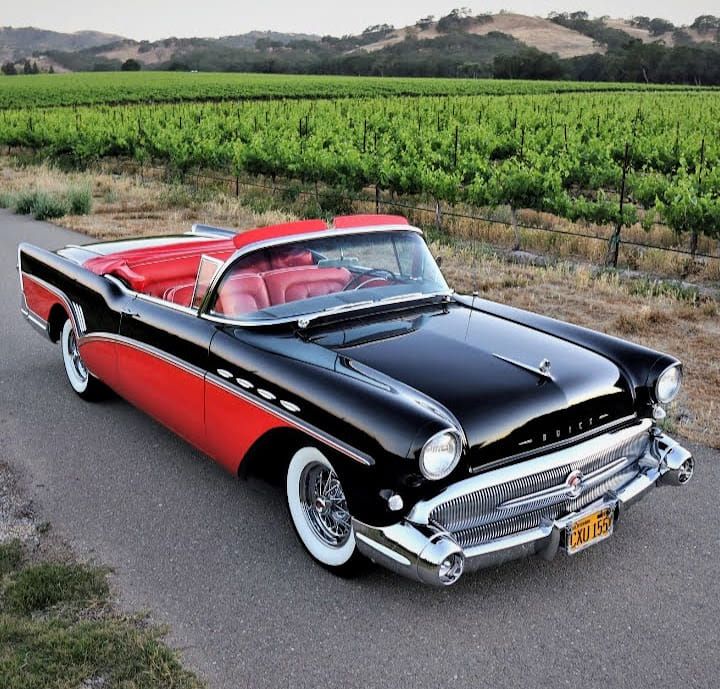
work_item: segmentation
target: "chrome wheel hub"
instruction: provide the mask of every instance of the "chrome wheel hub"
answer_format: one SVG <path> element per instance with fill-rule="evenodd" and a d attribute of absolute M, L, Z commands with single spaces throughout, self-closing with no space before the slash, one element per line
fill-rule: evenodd
<path fill-rule="evenodd" d="M 334 547 L 341 547 L 347 542 L 351 534 L 351 519 L 347 506 L 346 499 L 339 480 L 333 470 L 324 464 L 316 462 L 307 466 L 303 471 L 300 482 L 300 501 L 306 518 L 315 535 L 325 544 Z"/>
<path fill-rule="evenodd" d="M 74 369 L 79 377 L 83 380 L 87 378 L 87 370 L 82 360 L 74 331 L 71 331 L 68 340 L 68 351 Z"/>

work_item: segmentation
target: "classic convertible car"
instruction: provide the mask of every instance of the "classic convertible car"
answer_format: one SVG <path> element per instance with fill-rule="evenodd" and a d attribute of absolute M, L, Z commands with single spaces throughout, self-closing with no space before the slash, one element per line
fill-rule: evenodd
<path fill-rule="evenodd" d="M 282 473 L 290 519 L 302 544 L 319 563 L 341 575 L 354 571 L 364 556 L 403 575 L 434 585 L 452 585 L 467 571 L 531 553 L 551 559 L 560 549 L 571 555 L 609 537 L 627 508 L 657 484 L 683 485 L 693 476 L 692 454 L 662 432 L 659 422 L 681 386 L 681 363 L 667 355 L 592 331 L 479 298 L 458 295 L 449 289 L 420 232 L 398 216 L 347 216 L 327 222 L 312 220 L 242 232 L 199 226 L 182 235 L 68 246 L 54 253 L 23 243 L 18 255 L 23 315 L 50 340 L 59 343 L 70 387 L 84 399 L 99 399 L 108 387 L 158 420 L 235 474 L 258 470 Z"/>

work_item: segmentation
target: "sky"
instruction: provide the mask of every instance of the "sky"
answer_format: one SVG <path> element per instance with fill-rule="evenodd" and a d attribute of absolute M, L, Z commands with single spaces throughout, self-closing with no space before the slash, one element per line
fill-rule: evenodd
<path fill-rule="evenodd" d="M 0 26 L 32 26 L 66 32 L 90 29 L 119 34 L 130 38 L 154 40 L 166 37 L 216 36 L 243 33 L 253 30 L 271 30 L 287 32 L 341 35 L 360 32 L 367 26 L 380 23 L 389 23 L 399 27 L 414 23 L 418 18 L 431 14 L 441 17 L 455 7 L 464 6 L 461 0 L 446 2 L 442 0 L 366 0 L 349 2 L 340 0 L 267 0 L 248 2 L 224 0 L 202 0 L 182 4 L 159 0 L 70 0 L 66 2 L 55 0 L 0 0 Z M 720 13 L 719 0 L 688 0 L 682 3 L 677 0 L 577 0 L 570 2 L 555 0 L 514 0 L 513 4 L 492 0 L 481 4 L 467 3 L 474 13 L 506 11 L 545 17 L 550 11 L 574 11 L 582 8 L 593 16 L 629 17 L 636 15 L 665 18 L 679 25 L 691 23 L 697 15 Z"/>

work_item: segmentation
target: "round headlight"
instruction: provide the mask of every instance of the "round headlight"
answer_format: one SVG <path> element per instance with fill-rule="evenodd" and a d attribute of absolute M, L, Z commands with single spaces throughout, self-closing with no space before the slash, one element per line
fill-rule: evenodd
<path fill-rule="evenodd" d="M 670 402 L 678 395 L 682 382 L 682 371 L 680 366 L 674 365 L 665 370 L 658 378 L 655 385 L 655 396 L 658 403 L 665 404 Z"/>
<path fill-rule="evenodd" d="M 425 477 L 432 480 L 437 480 L 445 477 L 450 474 L 457 464 L 461 453 L 461 443 L 457 433 L 453 431 L 443 431 L 431 437 L 424 446 L 420 455 L 420 469 Z"/>

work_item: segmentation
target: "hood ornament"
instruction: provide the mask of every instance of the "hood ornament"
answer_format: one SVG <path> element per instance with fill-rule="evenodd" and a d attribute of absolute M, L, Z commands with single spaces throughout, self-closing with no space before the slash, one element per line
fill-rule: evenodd
<path fill-rule="evenodd" d="M 547 359 L 543 359 L 537 367 L 497 353 L 493 353 L 493 357 L 499 359 L 519 368 L 523 369 L 550 380 L 554 380 L 553 376 L 550 372 L 551 366 L 551 362 Z"/>

